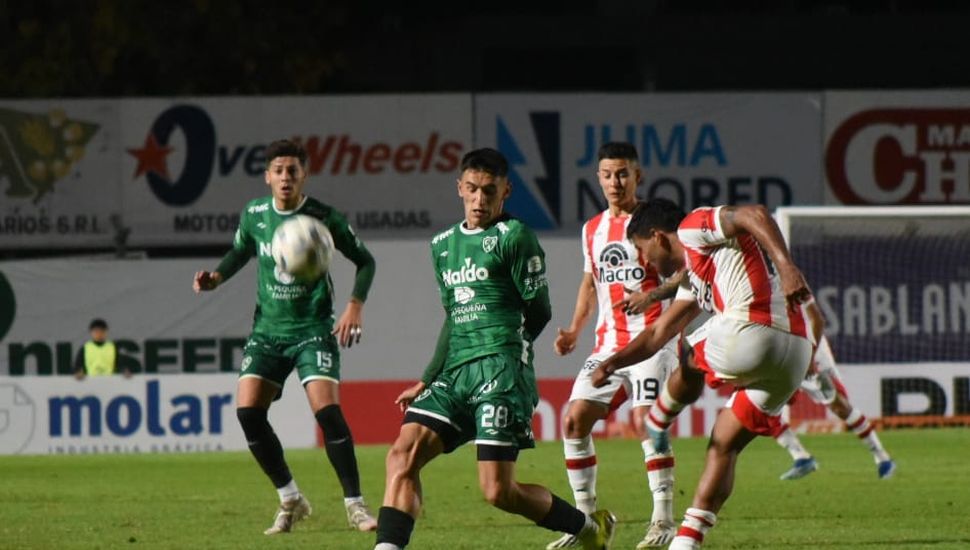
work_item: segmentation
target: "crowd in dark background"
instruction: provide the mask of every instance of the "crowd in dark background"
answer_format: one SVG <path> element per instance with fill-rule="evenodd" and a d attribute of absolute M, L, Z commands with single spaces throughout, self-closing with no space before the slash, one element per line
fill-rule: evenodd
<path fill-rule="evenodd" d="M 903 0 L 811 1 L 591 0 L 574 2 L 522 1 L 427 3 L 420 2 L 200 0 L 146 1 L 118 0 L 0 0 L 0 97 L 82 97 L 472 91 L 671 91 L 970 87 L 970 56 L 965 55 L 966 28 L 970 28 L 970 2 Z"/>

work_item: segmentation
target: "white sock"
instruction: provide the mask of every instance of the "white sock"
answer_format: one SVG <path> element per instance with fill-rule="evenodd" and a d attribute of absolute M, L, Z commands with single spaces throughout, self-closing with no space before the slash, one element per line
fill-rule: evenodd
<path fill-rule="evenodd" d="M 716 522 L 716 515 L 711 512 L 695 508 L 688 508 L 685 513 L 685 516 L 677 535 L 673 540 L 668 550 L 690 550 L 699 548 L 703 541 L 704 537 L 709 530 Z"/>
<path fill-rule="evenodd" d="M 863 413 L 854 407 L 849 414 L 845 421 L 846 425 L 856 434 L 869 449 L 873 456 L 876 463 L 890 460 L 890 457 L 883 447 L 873 427 Z"/>
<path fill-rule="evenodd" d="M 295 482 L 295 479 L 291 479 L 289 483 L 284 486 L 277 489 L 278 494 L 281 502 L 298 498 L 300 496 L 300 492 Z"/>
<path fill-rule="evenodd" d="M 345 508 L 355 503 L 363 503 L 364 501 L 363 497 L 361 496 L 357 496 L 359 497 L 350 497 L 348 498 L 346 497 L 343 499 L 344 501 Z"/>
<path fill-rule="evenodd" d="M 786 425 L 783 431 L 775 439 L 777 443 L 788 451 L 793 460 L 808 459 L 812 456 L 801 443 L 796 434 Z"/>
<path fill-rule="evenodd" d="M 645 421 L 653 429 L 659 431 L 667 430 L 680 411 L 684 409 L 686 405 L 679 402 L 671 397 L 668 387 L 665 385 L 660 395 L 650 408 L 646 416 Z"/>
<path fill-rule="evenodd" d="M 662 520 L 673 521 L 673 495 L 674 473 L 674 458 L 672 452 L 668 454 L 660 454 L 655 451 L 652 441 L 648 439 L 640 442 L 644 453 L 644 459 L 648 482 L 653 498 L 653 509 L 651 522 Z"/>
<path fill-rule="evenodd" d="M 404 550 L 398 546 L 391 543 L 383 542 L 377 544 L 373 550 Z"/>
<path fill-rule="evenodd" d="M 596 497 L 597 463 L 595 448 L 591 434 L 579 439 L 564 439 L 564 452 L 568 479 L 573 492 L 574 500 L 577 508 L 587 514 L 591 514 L 596 508 Z"/>

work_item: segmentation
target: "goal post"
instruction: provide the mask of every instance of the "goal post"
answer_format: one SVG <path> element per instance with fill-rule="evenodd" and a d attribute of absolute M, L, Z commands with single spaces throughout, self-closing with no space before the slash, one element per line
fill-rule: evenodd
<path fill-rule="evenodd" d="M 970 415 L 970 206 L 868 207 L 837 206 L 811 207 L 779 207 L 774 214 L 794 260 L 805 276 L 826 319 L 826 331 L 853 403 L 871 417 L 881 418 L 886 425 L 957 424 Z M 793 425 L 799 422 L 799 413 L 792 407 Z M 817 417 L 820 411 L 816 408 L 810 414 Z"/>

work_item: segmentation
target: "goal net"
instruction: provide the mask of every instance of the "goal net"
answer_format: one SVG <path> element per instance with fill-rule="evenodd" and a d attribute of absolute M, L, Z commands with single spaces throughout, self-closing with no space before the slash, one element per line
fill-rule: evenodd
<path fill-rule="evenodd" d="M 807 279 L 827 322 L 826 333 L 853 403 L 872 418 L 882 418 L 884 424 L 952 423 L 970 414 L 970 220 L 970 207 L 778 207 L 775 217 L 790 247 L 793 258 Z M 792 425 L 821 419 L 820 426 L 831 426 L 833 417 L 801 396 L 791 410 Z"/>

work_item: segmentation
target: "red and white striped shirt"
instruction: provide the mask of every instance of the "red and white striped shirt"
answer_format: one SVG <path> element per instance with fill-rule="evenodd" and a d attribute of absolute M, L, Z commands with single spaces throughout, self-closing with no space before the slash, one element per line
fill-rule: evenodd
<path fill-rule="evenodd" d="M 790 311 L 780 286 L 780 281 L 770 260 L 752 235 L 745 234 L 729 238 L 724 235 L 719 218 L 720 207 L 703 207 L 696 209 L 686 216 L 679 226 L 677 233 L 684 248 L 691 287 L 691 291 L 679 289 L 676 300 L 695 299 L 704 310 L 742 321 L 757 323 L 810 339 L 808 333 L 808 324 L 801 307 Z"/>
<path fill-rule="evenodd" d="M 637 249 L 626 237 L 626 230 L 630 219 L 629 215 L 614 217 L 607 210 L 588 220 L 582 228 L 582 240 L 584 248 L 584 271 L 593 275 L 598 305 L 598 316 L 593 353 L 604 352 L 615 352 L 623 348 L 645 328 L 647 323 L 653 322 L 662 312 L 663 306 L 659 302 L 652 305 L 645 313 L 627 315 L 622 308 L 614 307 L 628 296 L 624 288 L 634 291 L 649 292 L 660 284 L 658 272 L 646 262 L 641 260 Z"/>

